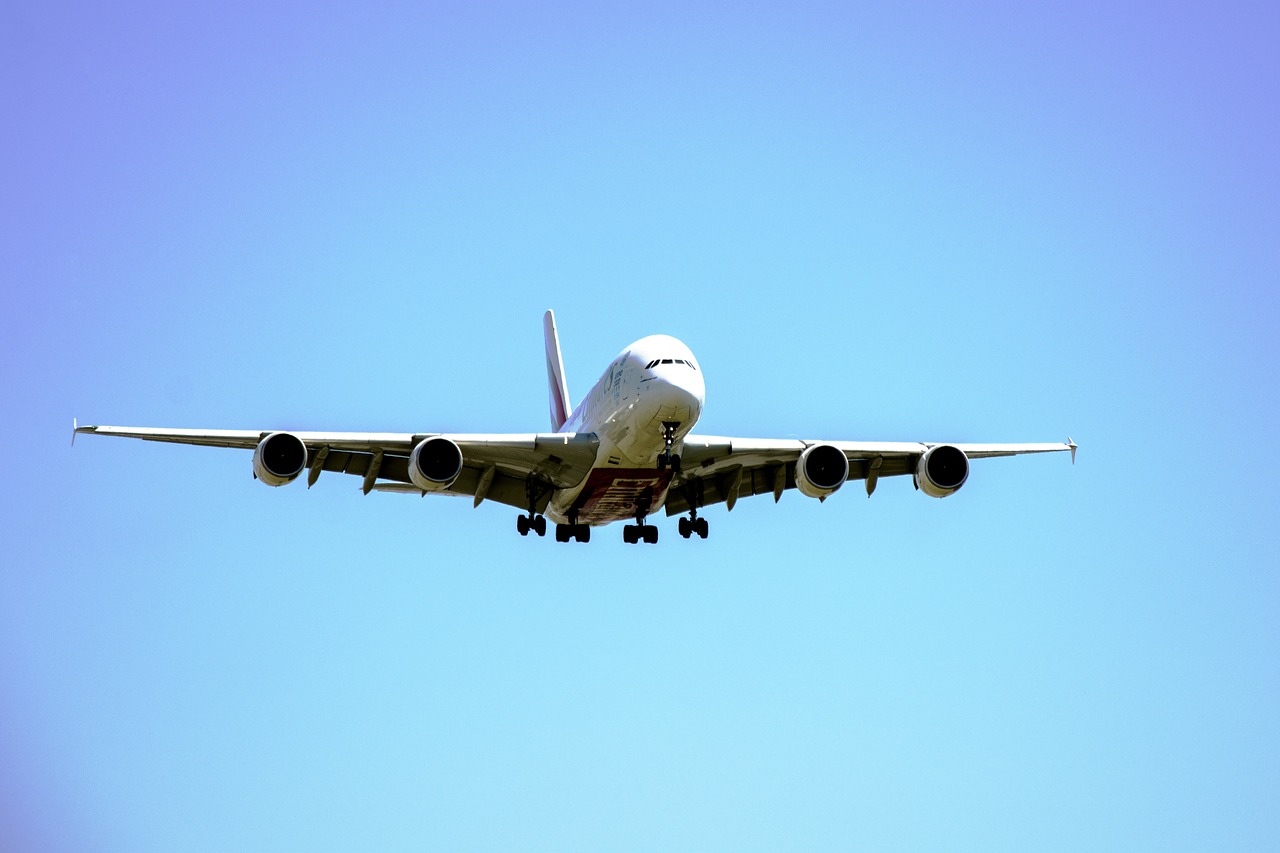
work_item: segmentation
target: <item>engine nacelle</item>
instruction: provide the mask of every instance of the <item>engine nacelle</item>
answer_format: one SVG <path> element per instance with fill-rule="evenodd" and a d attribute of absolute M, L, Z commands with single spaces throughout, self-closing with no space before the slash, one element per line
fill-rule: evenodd
<path fill-rule="evenodd" d="M 796 464 L 795 477 L 798 490 L 807 497 L 822 499 L 837 491 L 846 480 L 849 472 L 848 459 L 843 451 L 831 444 L 818 444 L 810 446 L 803 451 Z"/>
<path fill-rule="evenodd" d="M 915 482 L 917 487 L 930 497 L 941 498 L 951 495 L 960 489 L 966 481 L 969 473 L 969 462 L 963 451 L 956 447 L 948 445 L 939 445 L 931 448 L 922 455 L 918 463 L 915 474 Z"/>
<path fill-rule="evenodd" d="M 432 437 L 419 442 L 412 450 L 408 465 L 410 479 L 414 486 L 425 491 L 437 491 L 446 489 L 453 484 L 463 468 L 463 456 L 457 444 L 447 438 L 439 437 Z"/>
<path fill-rule="evenodd" d="M 306 467 L 307 459 L 307 450 L 305 444 L 295 435 L 284 432 L 274 432 L 264 437 L 256 447 L 253 459 L 253 471 L 258 480 L 269 486 L 278 487 L 289 483 L 296 479 Z"/>

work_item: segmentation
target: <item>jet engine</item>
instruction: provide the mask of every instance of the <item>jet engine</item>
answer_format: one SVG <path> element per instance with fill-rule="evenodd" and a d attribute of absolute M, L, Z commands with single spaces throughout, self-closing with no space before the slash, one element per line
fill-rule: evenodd
<path fill-rule="evenodd" d="M 968 457 L 959 448 L 948 445 L 933 446 L 921 456 L 914 475 L 916 486 L 928 496 L 938 498 L 949 496 L 960 489 L 966 481 L 969 471 Z"/>
<path fill-rule="evenodd" d="M 795 477 L 797 487 L 801 493 L 808 497 L 822 499 L 837 491 L 847 478 L 849 470 L 848 460 L 844 452 L 834 445 L 826 444 L 811 445 L 803 451 L 796 464 Z"/>
<path fill-rule="evenodd" d="M 425 491 L 436 491 L 447 489 L 456 479 L 461 472 L 463 465 L 463 458 L 460 448 L 451 440 L 441 437 L 431 437 L 420 442 L 412 449 L 408 466 L 410 479 L 414 486 Z"/>
<path fill-rule="evenodd" d="M 289 483 L 296 479 L 307 465 L 307 450 L 305 444 L 295 435 L 284 432 L 274 432 L 263 438 L 255 449 L 253 460 L 253 470 L 257 479 L 269 486 L 278 487 Z"/>

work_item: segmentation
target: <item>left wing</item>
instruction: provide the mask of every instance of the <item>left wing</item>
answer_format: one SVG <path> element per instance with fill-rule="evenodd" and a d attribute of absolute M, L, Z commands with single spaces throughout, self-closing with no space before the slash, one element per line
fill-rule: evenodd
<path fill-rule="evenodd" d="M 684 440 L 681 455 L 682 476 L 670 491 L 665 506 L 668 515 L 680 514 L 692 508 L 723 502 L 731 510 L 739 497 L 773 493 L 776 502 L 785 490 L 798 487 L 796 466 L 807 449 L 832 448 L 843 453 L 847 464 L 847 475 L 841 482 L 864 479 L 868 496 L 875 490 L 879 477 L 915 475 L 925 454 L 936 448 L 954 448 L 963 454 L 964 475 L 958 479 L 961 485 L 967 475 L 967 460 L 1037 453 L 1070 451 L 1073 463 L 1077 447 L 1070 439 L 1065 443 L 978 444 L 958 443 L 807 441 L 792 439 L 760 439 L 689 435 Z"/>
<path fill-rule="evenodd" d="M 411 482 L 408 465 L 413 448 L 428 438 L 445 438 L 457 445 L 462 454 L 462 468 L 455 479 L 438 493 L 471 496 L 477 505 L 485 498 L 527 510 L 533 502 L 537 511 L 543 511 L 553 489 L 573 487 L 583 480 L 595 461 L 598 440 L 594 434 L 557 433 L 537 434 L 493 434 L 379 433 L 289 431 L 306 446 L 307 481 L 310 487 L 325 470 L 363 477 L 363 491 L 393 491 L 426 494 Z M 254 450 L 273 430 L 207 430 L 106 426 L 76 426 L 73 433 L 104 435 L 181 444 Z"/>

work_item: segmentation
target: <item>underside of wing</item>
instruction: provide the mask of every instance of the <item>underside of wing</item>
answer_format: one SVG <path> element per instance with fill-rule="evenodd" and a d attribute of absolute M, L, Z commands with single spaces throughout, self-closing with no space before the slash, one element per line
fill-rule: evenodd
<path fill-rule="evenodd" d="M 807 441 L 792 439 L 757 439 L 691 435 L 685 439 L 681 453 L 682 474 L 670 491 L 665 505 L 668 516 L 724 501 L 731 510 L 738 498 L 771 493 L 777 501 L 787 489 L 798 488 L 807 495 L 823 499 L 849 480 L 864 480 L 868 496 L 873 492 L 880 477 L 910 475 L 930 496 L 943 497 L 959 489 L 968 475 L 968 459 L 1036 453 L 1070 451 L 1074 461 L 1075 443 L 974 444 L 962 443 Z"/>
<path fill-rule="evenodd" d="M 142 427 L 76 426 L 75 433 L 128 437 L 151 441 L 254 450 L 254 474 L 269 485 L 285 485 L 306 472 L 308 485 L 314 485 L 324 471 L 362 477 L 364 491 L 394 491 L 415 494 L 436 493 L 474 497 L 476 505 L 486 499 L 526 509 L 532 504 L 538 512 L 545 508 L 553 489 L 572 487 L 583 480 L 594 463 L 598 440 L 594 434 L 555 433 L 539 434 L 460 434 L 168 429 Z"/>

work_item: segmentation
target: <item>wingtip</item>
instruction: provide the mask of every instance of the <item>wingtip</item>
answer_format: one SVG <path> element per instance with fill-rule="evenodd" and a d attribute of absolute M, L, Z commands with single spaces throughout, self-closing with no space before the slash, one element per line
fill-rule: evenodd
<path fill-rule="evenodd" d="M 1073 465 L 1075 464 L 1077 449 L 1077 445 L 1070 436 L 1068 436 L 1067 445 L 1069 447 L 1071 455 L 1071 460 Z"/>
<path fill-rule="evenodd" d="M 73 416 L 72 446 L 74 446 L 75 438 L 78 434 L 86 434 L 95 432 L 98 428 L 95 426 L 78 426 L 78 420 Z"/>

